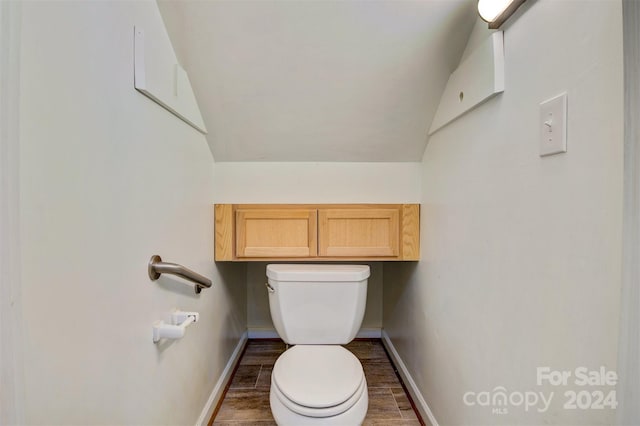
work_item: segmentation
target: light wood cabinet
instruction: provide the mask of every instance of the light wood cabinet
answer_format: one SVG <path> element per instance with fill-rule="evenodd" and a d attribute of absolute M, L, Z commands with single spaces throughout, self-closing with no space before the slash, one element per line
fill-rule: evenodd
<path fill-rule="evenodd" d="M 215 261 L 254 261 L 277 260 L 319 261 L 330 260 L 419 260 L 419 204 L 388 205 L 372 204 L 346 205 L 240 205 L 220 204 L 215 206 Z"/>
<path fill-rule="evenodd" d="M 236 258 L 263 258 L 314 257 L 317 253 L 317 211 L 313 209 L 236 209 Z"/>
<path fill-rule="evenodd" d="M 340 208 L 342 209 L 319 209 L 318 213 L 319 219 L 318 239 L 319 243 L 319 256 L 328 257 L 355 257 L 359 256 L 370 257 L 399 257 L 399 209 L 384 208 L 356 209 Z"/>

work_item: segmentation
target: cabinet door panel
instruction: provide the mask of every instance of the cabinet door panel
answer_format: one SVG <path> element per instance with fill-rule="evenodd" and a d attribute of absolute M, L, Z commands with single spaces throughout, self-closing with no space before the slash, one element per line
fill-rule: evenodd
<path fill-rule="evenodd" d="M 399 209 L 370 209 L 319 209 L 319 256 L 328 257 L 399 257 Z"/>
<path fill-rule="evenodd" d="M 237 257 L 308 257 L 317 255 L 317 222 L 316 209 L 237 209 L 236 214 L 236 249 Z"/>

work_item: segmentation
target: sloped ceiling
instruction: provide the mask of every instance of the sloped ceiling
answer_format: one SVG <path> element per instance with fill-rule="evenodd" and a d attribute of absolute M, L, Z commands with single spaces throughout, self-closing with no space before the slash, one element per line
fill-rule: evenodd
<path fill-rule="evenodd" d="M 378 162 L 420 161 L 427 142 L 427 132 L 448 77 L 457 65 L 475 21 L 475 0 L 350 1 L 321 1 L 285 0 L 192 1 L 158 0 L 159 6 L 177 55 L 189 75 L 209 132 L 207 139 L 216 161 L 355 161 Z"/>

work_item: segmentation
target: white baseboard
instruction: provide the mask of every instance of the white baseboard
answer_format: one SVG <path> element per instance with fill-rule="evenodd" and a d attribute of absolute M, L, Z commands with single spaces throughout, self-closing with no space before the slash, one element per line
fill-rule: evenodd
<path fill-rule="evenodd" d="M 358 333 L 357 332 L 356 338 L 374 338 L 378 339 L 382 337 L 382 330 L 379 328 L 361 328 Z"/>
<path fill-rule="evenodd" d="M 432 426 L 439 426 L 439 425 L 427 403 L 418 388 L 415 382 L 411 376 L 406 366 L 400 357 L 393 344 L 388 334 L 382 329 L 382 341 L 399 373 L 408 391 L 423 419 L 428 420 Z"/>
<path fill-rule="evenodd" d="M 215 409 L 234 370 L 235 366 L 240 360 L 241 355 L 248 338 L 248 333 L 244 332 L 225 367 L 219 379 L 213 389 L 197 421 L 196 426 L 206 426 L 208 423 Z"/>
<path fill-rule="evenodd" d="M 254 328 L 256 329 L 248 328 L 248 339 L 276 339 L 280 337 L 274 329 L 270 329 Z"/>
<path fill-rule="evenodd" d="M 279 338 L 279 336 L 274 329 L 252 328 L 248 328 L 248 339 L 268 339 Z M 379 328 L 363 328 L 359 330 L 355 338 L 382 338 L 382 330 Z"/>

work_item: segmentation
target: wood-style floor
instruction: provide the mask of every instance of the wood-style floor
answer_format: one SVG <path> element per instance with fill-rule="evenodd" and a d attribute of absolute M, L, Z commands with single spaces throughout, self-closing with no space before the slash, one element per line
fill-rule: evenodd
<path fill-rule="evenodd" d="M 218 410 L 214 415 L 210 424 L 222 426 L 270 426 L 275 424 L 269 405 L 269 393 L 272 368 L 277 358 L 285 349 L 285 345 L 282 341 L 268 340 L 250 340 L 244 353 L 227 392 Z M 412 407 L 409 397 L 405 392 L 392 364 L 388 357 L 380 340 L 356 340 L 346 346 L 362 363 L 368 386 L 369 408 L 363 425 L 416 426 L 423 424 Z"/>

